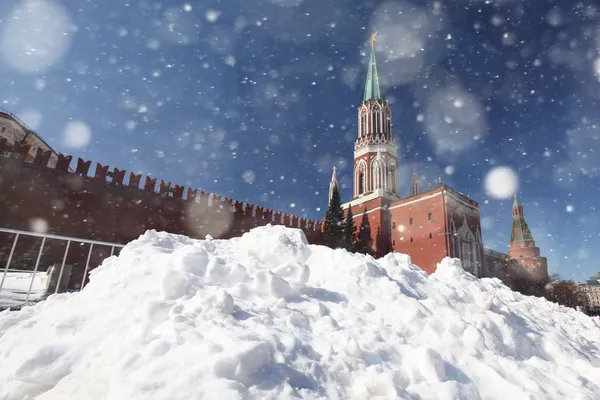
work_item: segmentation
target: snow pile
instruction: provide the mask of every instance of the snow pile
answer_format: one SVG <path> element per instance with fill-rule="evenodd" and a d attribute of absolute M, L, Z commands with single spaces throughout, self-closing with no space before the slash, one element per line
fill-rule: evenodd
<path fill-rule="evenodd" d="M 0 399 L 254 399 L 321 398 L 332 399 L 600 399 L 600 324 L 580 313 L 542 300 L 515 294 L 496 280 L 478 280 L 461 270 L 458 260 L 444 259 L 436 273 L 429 277 L 402 255 L 393 253 L 381 260 L 317 246 L 308 246 L 302 231 L 276 226 L 257 228 L 238 239 L 197 241 L 184 237 L 150 231 L 124 248 L 119 256 L 108 259 L 92 273 L 90 284 L 80 293 L 53 295 L 48 300 L 18 312 L 0 312 Z"/>

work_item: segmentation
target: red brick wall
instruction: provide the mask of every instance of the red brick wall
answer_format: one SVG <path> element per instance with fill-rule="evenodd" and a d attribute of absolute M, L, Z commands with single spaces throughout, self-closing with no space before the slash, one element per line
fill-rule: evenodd
<path fill-rule="evenodd" d="M 543 279 L 548 277 L 547 269 L 547 258 L 541 256 L 539 248 L 535 246 L 535 243 L 529 242 L 520 242 L 511 244 L 508 254 L 511 260 L 515 260 L 529 275 L 535 279 Z"/>
<path fill-rule="evenodd" d="M 430 192 L 394 203 L 390 208 L 392 228 L 391 238 L 394 251 L 410 255 L 413 264 L 417 265 L 429 274 L 434 273 L 437 265 L 447 254 L 445 227 L 445 216 L 443 200 L 443 194 Z"/>
<path fill-rule="evenodd" d="M 27 146 L 13 149 L 14 158 L 0 157 L 0 223 L 0 227 L 24 230 L 31 230 L 30 223 L 33 218 L 41 218 L 48 223 L 48 233 L 120 243 L 126 243 L 136 238 L 147 230 L 154 229 L 203 239 L 208 234 L 216 238 L 228 238 L 238 236 L 254 227 L 270 223 L 303 228 L 310 243 L 322 244 L 321 222 L 311 221 L 214 195 L 207 194 L 147 177 L 142 180 L 140 175 L 128 174 L 115 168 L 109 172 L 109 167 L 97 164 L 94 176 L 88 176 L 91 163 L 81 159 L 77 161 L 76 173 L 68 172 L 72 157 L 60 155 L 56 169 L 46 167 L 47 154 L 40 152 L 32 164 L 22 159 L 29 150 Z M 8 145 L 4 138 L 0 143 L 0 152 Z M 143 182 L 143 189 L 138 185 Z"/>
<path fill-rule="evenodd" d="M 389 249 L 382 248 L 381 244 L 377 246 L 378 235 L 378 229 L 385 238 L 389 238 L 389 222 L 386 224 L 386 212 L 383 208 L 388 204 L 383 198 L 379 197 L 357 205 L 352 206 L 353 219 L 358 232 L 358 230 L 362 222 L 364 211 L 367 210 L 371 232 L 371 236 L 373 244 L 373 249 L 375 256 L 382 256 L 389 252 Z"/>
<path fill-rule="evenodd" d="M 455 192 L 445 185 L 419 195 L 397 201 L 392 204 L 380 197 L 352 207 L 356 226 L 360 226 L 362 219 L 362 214 L 366 208 L 368 212 L 373 243 L 377 243 L 377 229 L 380 228 L 387 241 L 388 249 L 385 248 L 386 242 L 380 247 L 377 256 L 382 256 L 391 251 L 407 254 L 411 257 L 413 263 L 421 268 L 429 274 L 435 272 L 438 263 L 445 257 L 449 256 L 463 259 L 459 251 L 452 252 L 451 239 L 460 247 L 465 240 L 450 235 L 450 218 L 454 220 L 456 229 L 461 228 L 465 216 L 473 238 L 470 242 L 472 267 L 476 261 L 483 268 L 484 259 L 482 244 L 475 241 L 477 231 L 481 232 L 479 213 L 477 203 Z"/>

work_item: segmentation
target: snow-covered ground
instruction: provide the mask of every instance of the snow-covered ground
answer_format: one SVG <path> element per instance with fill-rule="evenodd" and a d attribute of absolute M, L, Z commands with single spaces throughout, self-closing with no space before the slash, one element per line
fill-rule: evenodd
<path fill-rule="evenodd" d="M 404 255 L 392 254 L 380 260 L 307 244 L 302 231 L 277 226 L 257 228 L 238 239 L 201 241 L 149 231 L 91 273 L 91 281 L 81 293 L 53 295 L 47 300 L 17 312 L 0 312 L 0 399 L 135 399 L 362 399 L 600 399 L 600 323 L 582 314 L 542 300 L 514 293 L 496 280 L 478 280 L 463 271 L 456 260 L 444 259 L 436 273 L 428 277 Z"/>
<path fill-rule="evenodd" d="M 40 300 L 45 293 L 46 289 L 47 275 L 45 271 L 38 272 L 34 275 L 32 271 L 8 272 L 4 275 L 4 271 L 0 269 L 0 281 L 5 276 L 4 283 L 0 292 L 0 309 L 8 307 L 20 306 L 24 304 L 26 300 L 33 302 Z M 31 284 L 31 290 L 28 298 L 27 295 Z"/>

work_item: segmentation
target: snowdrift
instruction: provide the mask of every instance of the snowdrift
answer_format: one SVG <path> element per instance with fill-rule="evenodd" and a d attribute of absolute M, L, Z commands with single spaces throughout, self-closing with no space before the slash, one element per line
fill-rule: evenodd
<path fill-rule="evenodd" d="M 45 301 L 21 311 L 0 313 L 0 399 L 290 399 L 600 399 L 600 324 L 585 315 L 543 300 L 514 293 L 496 280 L 478 280 L 461 270 L 459 261 L 445 258 L 434 275 L 427 276 L 404 255 L 391 254 L 380 260 L 308 244 L 301 230 L 268 225 L 231 240 L 193 240 L 186 237 L 149 231 L 92 272 L 90 283 L 81 293 L 54 295 Z"/>

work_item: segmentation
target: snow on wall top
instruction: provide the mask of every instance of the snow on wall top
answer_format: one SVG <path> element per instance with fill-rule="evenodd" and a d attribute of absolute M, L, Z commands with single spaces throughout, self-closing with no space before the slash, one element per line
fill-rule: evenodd
<path fill-rule="evenodd" d="M 281 226 L 264 226 L 230 240 L 194 240 L 187 237 L 149 231 L 92 272 L 90 283 L 80 293 L 55 295 L 33 307 L 0 315 L 0 399 L 20 399 L 38 395 L 40 399 L 286 399 L 290 398 L 365 399 L 585 399 L 600 398 L 600 324 L 592 318 L 542 299 L 516 294 L 495 279 L 478 280 L 461 269 L 459 261 L 445 258 L 431 277 L 410 263 L 408 255 L 390 254 L 380 260 L 308 244 L 302 231 Z"/>

